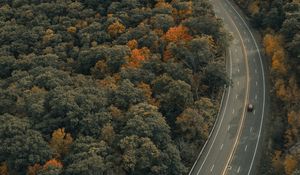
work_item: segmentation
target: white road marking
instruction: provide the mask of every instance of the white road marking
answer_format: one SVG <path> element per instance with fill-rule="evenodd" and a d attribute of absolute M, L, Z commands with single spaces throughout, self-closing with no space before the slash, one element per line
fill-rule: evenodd
<path fill-rule="evenodd" d="M 257 52 L 259 56 L 260 61 L 260 65 L 262 73 L 263 91 L 263 97 L 262 110 L 260 126 L 259 130 L 258 137 L 256 144 L 255 149 L 251 162 L 250 167 L 247 174 L 250 175 L 252 169 L 256 154 L 258 147 L 258 146 L 260 139 L 262 128 L 263 121 L 264 117 L 265 97 L 265 80 L 264 69 L 262 61 L 262 58 L 259 50 L 258 47 L 257 43 L 249 27 L 245 21 L 235 8 L 234 8 L 232 4 L 231 4 L 226 0 L 227 3 L 224 4 L 227 4 L 228 2 L 230 6 L 240 18 L 246 27 L 250 34 L 252 38 L 256 48 Z"/>
<path fill-rule="evenodd" d="M 257 100 L 257 93 L 255 96 L 255 100 Z"/>
<path fill-rule="evenodd" d="M 237 85 L 239 86 L 239 81 L 237 81 Z"/>
<path fill-rule="evenodd" d="M 229 123 L 227 130 L 228 132 L 230 130 L 231 126 Z"/>
<path fill-rule="evenodd" d="M 255 112 L 256 112 L 254 109 L 253 113 L 255 116 Z"/>
<path fill-rule="evenodd" d="M 257 87 L 258 83 L 256 80 L 256 85 Z"/>
<path fill-rule="evenodd" d="M 235 112 L 235 109 L 233 109 L 232 114 L 236 113 Z"/>
<path fill-rule="evenodd" d="M 247 146 L 246 144 L 244 151 L 248 150 L 247 149 Z"/>
<path fill-rule="evenodd" d="M 237 173 L 239 173 L 241 168 L 240 169 L 240 165 L 237 170 Z"/>
<path fill-rule="evenodd" d="M 208 152 L 205 157 L 198 171 L 197 170 L 197 175 L 198 175 L 207 159 L 208 156 L 214 144 L 221 127 L 221 125 L 223 121 L 225 114 L 225 112 L 223 112 L 220 123 L 216 132 L 216 134 L 213 139 L 212 143 L 208 150 Z M 229 50 L 229 55 L 230 69 L 229 78 L 232 79 L 232 63 L 231 50 Z M 226 109 L 228 104 L 228 100 L 230 95 L 231 90 L 231 86 L 228 86 L 228 91 L 226 100 L 225 104 L 224 109 Z M 197 162 L 195 162 L 190 172 L 189 171 L 189 175 L 192 173 L 193 167 L 195 167 L 196 163 Z M 200 152 L 199 156 L 201 154 Z"/>
<path fill-rule="evenodd" d="M 240 71 L 239 67 L 237 71 L 240 72 Z"/>
<path fill-rule="evenodd" d="M 210 172 L 212 172 L 214 168 L 214 164 L 213 164 L 210 170 Z"/>
<path fill-rule="evenodd" d="M 223 147 L 223 143 L 220 148 L 221 151 Z"/>
<path fill-rule="evenodd" d="M 253 127 L 250 127 L 250 133 L 252 133 L 253 129 Z"/>
<path fill-rule="evenodd" d="M 257 73 L 257 69 L 255 69 L 255 73 Z"/>
<path fill-rule="evenodd" d="M 236 99 L 238 99 L 238 95 L 236 95 Z"/>

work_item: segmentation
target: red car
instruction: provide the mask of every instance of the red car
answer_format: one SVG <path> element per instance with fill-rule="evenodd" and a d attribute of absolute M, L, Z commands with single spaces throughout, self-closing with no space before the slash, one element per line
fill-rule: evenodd
<path fill-rule="evenodd" d="M 251 104 L 248 104 L 247 109 L 248 112 L 252 112 L 254 108 L 253 104 L 249 103 Z"/>

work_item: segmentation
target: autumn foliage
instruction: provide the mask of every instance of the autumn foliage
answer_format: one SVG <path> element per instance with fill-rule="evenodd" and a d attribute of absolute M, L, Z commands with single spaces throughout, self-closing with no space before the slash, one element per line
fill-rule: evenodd
<path fill-rule="evenodd" d="M 173 27 L 172 27 L 166 32 L 165 37 L 167 41 L 172 42 L 176 42 L 174 43 L 181 41 L 188 41 L 192 39 L 192 38 L 188 33 L 188 28 L 184 26 L 180 25 L 179 26 Z"/>
<path fill-rule="evenodd" d="M 128 64 L 125 66 L 130 67 L 134 67 L 136 68 L 140 66 L 142 61 L 149 59 L 150 55 L 150 50 L 146 47 L 144 47 L 140 49 L 133 49 L 131 52 L 131 57 L 129 57 Z"/>
<path fill-rule="evenodd" d="M 52 137 L 50 142 L 50 146 L 54 151 L 55 157 L 60 157 L 66 154 L 69 150 L 69 148 L 73 141 L 73 139 L 69 133 L 65 133 L 65 129 L 63 128 L 59 128 L 52 133 Z"/>
<path fill-rule="evenodd" d="M 125 31 L 126 27 L 118 21 L 116 21 L 116 22 L 108 26 L 107 30 L 109 34 L 113 37 L 117 36 L 119 34 L 123 33 Z"/>

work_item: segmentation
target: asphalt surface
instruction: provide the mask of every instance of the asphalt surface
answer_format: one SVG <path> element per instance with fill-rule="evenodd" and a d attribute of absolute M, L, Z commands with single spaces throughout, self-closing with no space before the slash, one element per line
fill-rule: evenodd
<path fill-rule="evenodd" d="M 227 0 L 211 0 L 215 11 L 216 15 L 223 20 L 226 30 L 232 34 L 233 40 L 227 52 L 226 67 L 229 77 L 232 79 L 233 85 L 226 88 L 220 112 L 216 123 L 207 143 L 195 163 L 189 174 L 192 175 L 207 175 L 211 174 L 215 175 L 234 174 L 248 175 L 257 174 L 257 166 L 259 161 L 262 138 L 262 126 L 265 120 L 266 106 L 266 80 L 262 57 L 260 51 L 261 48 L 256 40 L 252 30 L 245 20 L 243 16 L 236 6 L 231 2 Z M 254 110 L 248 113 L 246 109 L 249 103 L 254 104 Z"/>

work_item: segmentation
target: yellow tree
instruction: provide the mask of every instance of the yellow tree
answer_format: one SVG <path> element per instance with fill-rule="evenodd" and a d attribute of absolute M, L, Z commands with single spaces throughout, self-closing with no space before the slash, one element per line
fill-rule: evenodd
<path fill-rule="evenodd" d="M 33 165 L 28 167 L 27 171 L 27 175 L 37 175 L 38 171 L 42 169 L 42 166 L 39 164 L 35 164 Z"/>
<path fill-rule="evenodd" d="M 72 144 L 73 140 L 73 139 L 69 133 L 65 133 L 65 129 L 63 128 L 59 128 L 52 133 L 52 137 L 50 142 L 50 146 L 54 151 L 54 157 L 58 157 L 58 158 L 63 156 L 68 153 L 70 145 Z"/>
<path fill-rule="evenodd" d="M 279 150 L 275 150 L 274 154 L 272 158 L 272 164 L 273 168 L 277 171 L 275 172 L 281 172 L 282 168 L 283 170 L 282 157 L 282 152 Z"/>
<path fill-rule="evenodd" d="M 126 31 L 124 30 L 126 29 L 125 26 L 118 21 L 117 21 L 112 24 L 108 26 L 107 31 L 112 37 L 115 37 L 120 34 Z"/>
<path fill-rule="evenodd" d="M 0 165 L 0 175 L 9 175 L 9 172 L 8 167 L 6 162 L 2 162 Z"/>
<path fill-rule="evenodd" d="M 293 172 L 297 167 L 298 162 L 296 158 L 294 156 L 287 154 L 289 155 L 286 155 L 284 162 L 284 166 L 286 175 L 291 175 Z"/>
<path fill-rule="evenodd" d="M 112 127 L 111 123 L 109 123 L 105 125 L 101 130 L 101 136 L 103 139 L 104 140 L 111 144 L 113 141 L 115 137 L 115 132 L 113 126 Z"/>

